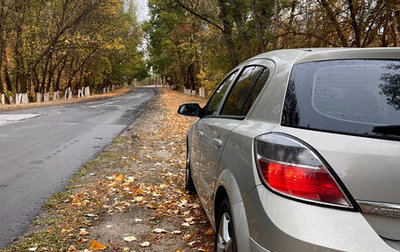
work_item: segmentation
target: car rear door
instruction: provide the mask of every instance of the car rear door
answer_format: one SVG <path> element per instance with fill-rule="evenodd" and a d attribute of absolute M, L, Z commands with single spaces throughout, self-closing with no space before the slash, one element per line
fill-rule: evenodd
<path fill-rule="evenodd" d="M 205 190 L 204 191 L 202 197 L 208 211 L 212 211 L 214 189 L 218 173 L 219 161 L 226 141 L 231 131 L 236 127 L 242 123 L 246 116 L 259 92 L 267 81 L 269 74 L 268 68 L 260 65 L 247 65 L 241 69 L 237 82 L 232 85 L 217 115 L 209 118 L 205 118 L 201 120 L 203 137 L 201 141 L 201 162 L 200 177 Z"/>
<path fill-rule="evenodd" d="M 214 118 L 216 117 L 219 110 L 222 104 L 224 98 L 230 86 L 234 82 L 238 75 L 238 70 L 233 71 L 225 78 L 214 92 L 206 105 L 203 109 L 204 117 L 194 124 L 191 135 L 190 148 L 190 152 L 191 156 L 190 158 L 192 177 L 196 185 L 197 190 L 201 200 L 207 196 L 208 188 L 201 172 L 201 166 L 202 168 L 201 159 L 202 153 L 201 151 L 202 147 L 202 143 L 204 136 L 204 125 L 210 122 Z"/>

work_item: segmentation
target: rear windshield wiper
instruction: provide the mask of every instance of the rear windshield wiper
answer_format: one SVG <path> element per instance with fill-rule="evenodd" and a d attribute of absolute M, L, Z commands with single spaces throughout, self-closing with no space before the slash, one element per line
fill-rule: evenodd
<path fill-rule="evenodd" d="M 373 132 L 386 134 L 399 135 L 400 135 L 400 125 L 389 125 L 385 126 L 377 126 L 373 128 Z"/>

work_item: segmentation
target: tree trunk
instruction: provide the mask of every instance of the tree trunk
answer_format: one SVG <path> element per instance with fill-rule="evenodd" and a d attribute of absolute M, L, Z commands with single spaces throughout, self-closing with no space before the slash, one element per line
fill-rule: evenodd
<path fill-rule="evenodd" d="M 48 56 L 46 59 L 45 64 L 42 71 L 42 79 L 40 87 L 40 93 L 44 94 L 45 92 L 45 86 L 47 74 L 48 68 L 50 63 L 51 57 L 50 52 Z"/>
<path fill-rule="evenodd" d="M 23 93 L 21 99 L 21 103 L 24 104 L 28 104 L 29 102 L 29 98 L 27 93 Z"/>
<path fill-rule="evenodd" d="M 65 99 L 72 99 L 73 96 L 72 93 L 71 87 L 68 87 L 65 92 Z"/>
<path fill-rule="evenodd" d="M 343 47 L 348 47 L 348 43 L 346 38 L 343 32 L 342 28 L 338 22 L 334 13 L 330 5 L 330 4 L 331 3 L 326 0 L 321 0 L 321 3 L 327 13 L 328 16 L 331 22 L 334 27 L 339 38 Z"/>
<path fill-rule="evenodd" d="M 250 2 L 254 17 L 255 26 L 257 38 L 258 44 L 257 42 L 257 47 L 256 49 L 257 53 L 261 53 L 265 50 L 266 46 L 265 42 L 264 33 L 265 32 L 263 28 L 262 21 L 260 16 L 259 9 L 257 4 L 257 0 L 251 0 Z"/>
<path fill-rule="evenodd" d="M 188 68 L 188 88 L 191 90 L 196 90 L 195 80 L 194 63 L 191 63 Z"/>
<path fill-rule="evenodd" d="M 52 58 L 51 58 L 49 63 L 50 67 L 48 72 L 47 81 L 45 89 L 45 92 L 48 93 L 50 92 L 52 81 L 55 69 L 56 69 L 57 65 L 55 63 L 53 66 L 52 62 L 53 62 Z"/>
<path fill-rule="evenodd" d="M 27 5 L 28 1 L 15 1 L 14 5 L 14 9 L 18 16 L 15 19 L 15 26 L 14 26 L 16 37 L 16 42 L 14 46 L 14 54 L 16 65 L 16 76 L 15 87 L 16 93 L 17 95 L 20 91 L 24 93 L 27 91 L 27 86 L 28 74 L 25 70 L 25 64 L 23 52 L 23 28 L 25 24 L 25 20 Z"/>
<path fill-rule="evenodd" d="M 40 103 L 42 100 L 42 94 L 40 92 L 36 92 L 36 102 Z"/>
<path fill-rule="evenodd" d="M 396 31 L 397 37 L 397 44 L 399 44 L 399 39 L 400 35 L 399 37 L 400 27 L 400 12 L 397 8 L 397 10 L 393 10 L 394 14 L 395 19 L 394 19 Z"/>
<path fill-rule="evenodd" d="M 54 91 L 53 94 L 53 101 L 55 101 L 59 100 L 59 91 Z"/>
<path fill-rule="evenodd" d="M 65 55 L 63 62 L 61 66 L 58 70 L 56 79 L 54 87 L 54 90 L 55 92 L 60 91 L 60 84 L 62 73 L 64 70 L 67 62 L 67 58 Z"/>
<path fill-rule="evenodd" d="M 79 95 L 78 93 L 78 97 L 83 97 L 84 96 L 83 91 L 84 91 L 82 87 L 82 80 L 84 76 L 83 77 L 84 73 L 84 68 L 82 67 L 80 72 L 78 82 L 76 83 L 76 87 L 79 93 L 79 91 L 81 92 L 81 96 L 79 96 Z"/>
<path fill-rule="evenodd" d="M 350 12 L 351 21 L 351 25 L 352 25 L 355 38 L 354 42 L 356 47 L 361 47 L 361 38 L 360 34 L 361 32 L 358 25 L 356 14 L 357 3 L 354 3 L 353 0 L 348 0 L 348 4 Z"/>
<path fill-rule="evenodd" d="M 279 25 L 280 21 L 279 18 L 280 6 L 280 2 L 279 0 L 275 0 L 274 3 L 274 33 L 275 37 L 274 44 L 274 48 L 275 50 L 279 48 Z"/>
<path fill-rule="evenodd" d="M 60 85 L 61 77 L 63 69 L 64 68 L 62 68 L 58 70 L 57 75 L 55 82 L 53 91 L 58 92 L 56 91 L 60 91 Z"/>
<path fill-rule="evenodd" d="M 397 27 L 396 26 L 396 24 L 400 19 L 396 19 L 396 12 L 398 17 L 400 17 L 399 14 L 400 11 L 396 10 L 394 6 L 393 5 L 392 0 L 385 0 L 387 6 L 386 15 L 386 20 L 390 21 L 389 22 L 389 26 L 391 35 L 391 40 L 393 44 L 394 48 L 398 46 L 398 34 L 399 30 L 397 28 L 399 28 L 400 28 L 397 23 Z"/>
<path fill-rule="evenodd" d="M 39 76 L 37 72 L 37 69 L 32 69 L 32 71 L 34 82 L 34 91 L 35 93 L 39 93 L 40 91 L 40 83 Z"/>
<path fill-rule="evenodd" d="M 4 71 L 5 80 L 6 84 L 6 87 L 9 92 L 10 92 L 14 91 L 12 89 L 12 84 L 8 70 L 8 67 L 6 63 L 4 66 L 3 72 Z"/>
<path fill-rule="evenodd" d="M 3 80 L 1 72 L 3 63 L 2 62 L 2 58 L 3 52 L 0 48 L 0 93 L 1 95 L 5 93 L 4 92 Z M 2 46 L 0 43 L 0 47 Z"/>
<path fill-rule="evenodd" d="M 235 20 L 236 28 L 238 35 L 241 41 L 248 41 L 252 38 L 248 35 L 248 29 L 245 25 L 245 21 L 243 17 L 243 12 L 240 8 L 243 6 L 240 6 L 240 1 L 236 0 L 230 0 L 229 3 L 234 9 L 233 12 L 233 19 Z M 238 46 L 238 50 L 239 50 L 243 51 L 244 56 L 246 59 L 251 57 L 252 55 L 251 51 L 253 49 L 246 44 L 241 44 L 241 42 Z"/>
<path fill-rule="evenodd" d="M 8 70 L 8 66 L 6 61 L 4 61 L 4 65 L 3 69 L 5 82 L 6 84 L 6 91 L 7 89 L 9 93 L 12 93 L 12 85 L 10 77 Z M 12 95 L 9 95 L 5 98 L 8 98 L 8 103 L 11 104 L 13 103 L 13 100 Z M 6 60 L 6 55 L 5 51 L 3 55 Z"/>
<path fill-rule="evenodd" d="M 3 80 L 2 76 L 1 71 L 3 67 L 3 53 L 4 55 L 6 44 L 5 46 L 4 36 L 5 10 L 5 0 L 2 0 L 1 2 L 0 13 L 0 87 L 1 101 L 2 105 L 4 105 L 3 103 L 4 91 Z"/>
<path fill-rule="evenodd" d="M 22 98 L 22 94 L 18 93 L 17 92 L 15 99 L 15 104 L 17 105 L 21 104 Z"/>
<path fill-rule="evenodd" d="M 223 24 L 223 37 L 227 46 L 231 61 L 231 66 L 229 67 L 233 67 L 239 64 L 239 58 L 233 41 L 232 34 L 232 23 L 229 21 L 228 16 L 227 8 L 226 4 L 226 0 L 219 0 L 220 14 L 220 19 L 222 20 Z"/>
<path fill-rule="evenodd" d="M 45 102 L 49 102 L 50 100 L 50 93 L 49 92 L 45 92 L 43 96 L 43 101 Z"/>

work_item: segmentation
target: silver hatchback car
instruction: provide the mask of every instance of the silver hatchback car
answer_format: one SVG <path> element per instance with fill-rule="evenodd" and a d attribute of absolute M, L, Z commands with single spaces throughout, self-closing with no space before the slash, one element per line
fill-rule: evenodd
<path fill-rule="evenodd" d="M 179 113 L 188 116 L 196 116 L 200 118 L 189 130 L 187 140 L 187 170 L 186 187 L 192 193 L 197 192 L 208 216 L 216 231 L 216 251 L 246 251 L 295 252 L 344 251 L 400 251 L 400 48 L 342 49 L 321 49 L 299 49 L 275 51 L 260 55 L 239 65 L 222 81 L 203 109 L 197 104 L 184 104 L 179 109 Z"/>

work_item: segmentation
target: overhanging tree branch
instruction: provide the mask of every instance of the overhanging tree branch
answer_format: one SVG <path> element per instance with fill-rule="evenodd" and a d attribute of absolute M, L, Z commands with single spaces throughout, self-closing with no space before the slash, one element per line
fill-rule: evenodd
<path fill-rule="evenodd" d="M 343 33 L 342 29 L 335 16 L 332 9 L 331 8 L 329 2 L 326 0 L 319 0 L 320 3 L 324 8 L 330 20 L 335 28 L 336 31 L 343 46 L 346 47 L 348 46 L 348 43 L 346 38 L 344 34 Z"/>
<path fill-rule="evenodd" d="M 209 19 L 205 17 L 191 9 L 187 6 L 184 4 L 183 4 L 181 0 L 176 0 L 176 1 L 180 7 L 181 6 L 184 9 L 191 13 L 193 15 L 197 17 L 206 22 L 215 27 L 219 30 L 223 32 L 225 32 L 224 31 L 223 27 L 222 27 L 216 23 Z"/>

